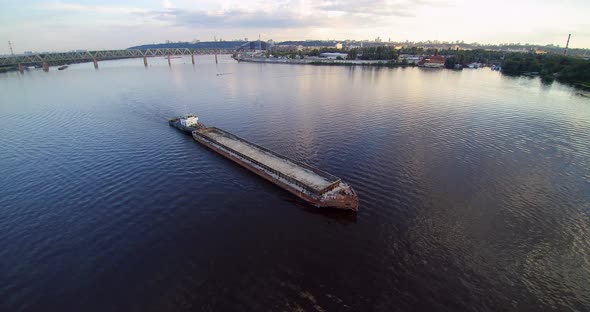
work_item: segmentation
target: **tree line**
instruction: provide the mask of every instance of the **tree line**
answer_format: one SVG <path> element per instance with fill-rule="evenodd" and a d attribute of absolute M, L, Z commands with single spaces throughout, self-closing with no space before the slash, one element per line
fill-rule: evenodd
<path fill-rule="evenodd" d="M 505 57 L 502 67 L 502 72 L 506 74 L 512 74 L 516 75 L 526 73 L 533 73 L 538 74 L 544 78 L 555 78 L 562 81 L 581 83 L 590 86 L 590 60 L 583 59 L 553 54 L 545 54 L 539 55 L 533 54 L 513 53 Z"/>
<path fill-rule="evenodd" d="M 472 63 L 493 64 L 500 65 L 503 61 L 504 57 L 506 53 L 501 51 L 492 51 L 480 49 L 470 50 L 454 50 L 449 49 L 447 50 L 440 50 L 438 54 L 446 56 L 445 65 L 446 68 L 453 68 L 456 63 L 464 67 Z"/>

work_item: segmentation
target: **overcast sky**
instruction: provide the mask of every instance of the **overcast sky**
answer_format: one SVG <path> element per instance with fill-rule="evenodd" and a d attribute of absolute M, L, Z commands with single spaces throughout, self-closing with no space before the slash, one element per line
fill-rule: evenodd
<path fill-rule="evenodd" d="M 170 41 L 212 41 L 214 36 L 227 40 L 242 38 L 256 39 L 260 33 L 264 40 L 272 39 L 276 41 L 314 39 L 374 39 L 379 36 L 384 40 L 403 41 L 445 40 L 487 43 L 511 42 L 565 45 L 568 33 L 572 33 L 571 48 L 590 48 L 590 0 L 563 0 L 559 1 L 529 0 L 492 1 L 470 0 L 313 0 L 279 0 L 275 1 L 243 0 L 162 0 L 79 0 L 47 1 L 25 0 L 0 0 L 0 54 L 9 53 L 8 40 L 12 41 L 16 54 L 25 51 L 63 51 L 75 49 L 118 49 L 140 44 Z"/>

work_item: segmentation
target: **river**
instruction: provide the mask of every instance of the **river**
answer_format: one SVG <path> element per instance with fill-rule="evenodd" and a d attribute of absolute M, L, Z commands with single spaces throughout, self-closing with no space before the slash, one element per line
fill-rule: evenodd
<path fill-rule="evenodd" d="M 91 63 L 72 65 L 65 70 L 0 73 L 0 311 L 259 311 L 371 311 L 420 310 L 430 311 L 587 310 L 590 305 L 590 100 L 562 83 L 543 84 L 538 78 L 508 77 L 487 69 L 455 71 L 434 69 L 318 66 L 238 63 L 223 55 L 216 64 L 213 56 L 198 56 L 194 67 L 188 58 L 167 60 L 151 58 L 146 69 L 140 59 L 101 62 L 95 71 Z M 187 112 L 198 113 L 200 120 L 338 176 L 352 185 L 360 197 L 359 214 L 309 207 L 290 194 L 202 146 L 167 125 L 166 119 Z"/>

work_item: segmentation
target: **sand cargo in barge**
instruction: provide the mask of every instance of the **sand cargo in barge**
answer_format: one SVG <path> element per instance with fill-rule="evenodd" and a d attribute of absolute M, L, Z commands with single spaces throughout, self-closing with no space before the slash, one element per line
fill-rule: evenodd
<path fill-rule="evenodd" d="M 313 205 L 319 207 L 328 207 L 358 211 L 358 197 L 352 187 L 337 177 L 303 163 L 293 160 L 220 129 L 213 127 L 205 127 L 201 124 L 197 124 L 191 132 L 195 140 L 258 175 Z M 175 127 L 187 133 L 189 129 L 176 126 L 182 121 L 177 119 L 170 121 L 170 125 Z"/>

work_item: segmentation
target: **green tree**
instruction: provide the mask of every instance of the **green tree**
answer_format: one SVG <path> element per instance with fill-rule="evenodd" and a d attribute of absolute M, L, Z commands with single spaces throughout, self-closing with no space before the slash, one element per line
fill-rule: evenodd
<path fill-rule="evenodd" d="M 358 48 L 353 48 L 348 51 L 348 59 L 355 60 L 357 59 L 358 53 L 359 52 Z"/>
<path fill-rule="evenodd" d="M 309 56 L 318 56 L 320 55 L 320 51 L 317 49 L 313 49 L 306 54 Z"/>
<path fill-rule="evenodd" d="M 456 63 L 456 58 L 454 57 L 450 57 L 445 59 L 445 63 L 444 64 L 445 68 L 450 69 L 454 69 L 454 67 Z"/>

